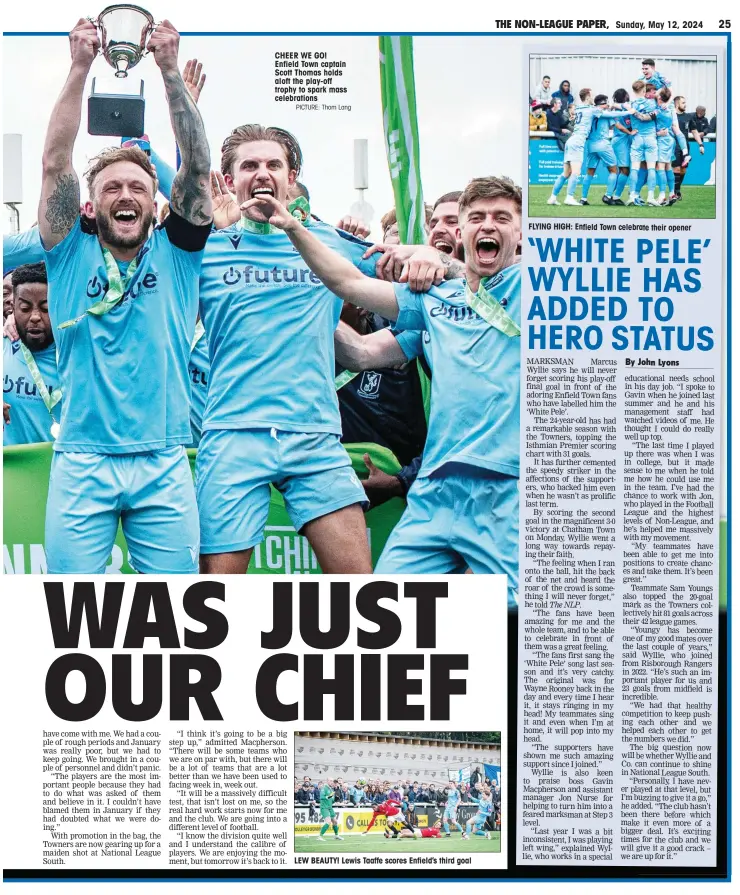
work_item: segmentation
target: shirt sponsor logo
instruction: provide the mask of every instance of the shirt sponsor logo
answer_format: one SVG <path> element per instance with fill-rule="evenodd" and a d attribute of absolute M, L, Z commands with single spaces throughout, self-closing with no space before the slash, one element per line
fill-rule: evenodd
<path fill-rule="evenodd" d="M 24 376 L 20 376 L 15 380 L 6 374 L 4 377 L 3 390 L 4 394 L 14 393 L 22 398 L 25 397 L 36 397 L 38 394 L 36 386 L 31 380 L 27 380 Z M 53 391 L 53 386 L 46 385 L 50 392 Z"/>
<path fill-rule="evenodd" d="M 124 293 L 122 300 L 124 302 L 130 298 L 135 299 L 139 297 L 144 291 L 149 292 L 155 290 L 158 282 L 158 275 L 153 271 L 149 271 L 142 277 L 137 282 L 131 283 Z M 99 278 L 95 273 L 87 283 L 87 296 L 91 299 L 99 299 L 107 292 L 109 285 L 107 280 Z"/>
<path fill-rule="evenodd" d="M 223 282 L 229 286 L 240 284 L 254 286 L 266 286 L 276 284 L 301 284 L 308 283 L 312 285 L 321 285 L 321 280 L 313 272 L 306 268 L 280 268 L 276 266 L 271 269 L 264 270 L 256 269 L 250 264 L 241 269 L 230 265 L 222 275 Z"/>

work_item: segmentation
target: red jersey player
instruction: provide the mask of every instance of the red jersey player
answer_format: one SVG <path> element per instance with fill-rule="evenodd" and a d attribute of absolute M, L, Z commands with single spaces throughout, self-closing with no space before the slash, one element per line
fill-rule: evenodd
<path fill-rule="evenodd" d="M 400 821 L 406 826 L 406 821 L 401 810 L 401 802 L 390 798 L 373 808 L 373 815 L 367 829 L 362 835 L 368 834 L 379 816 L 385 816 L 388 824 L 392 821 Z"/>

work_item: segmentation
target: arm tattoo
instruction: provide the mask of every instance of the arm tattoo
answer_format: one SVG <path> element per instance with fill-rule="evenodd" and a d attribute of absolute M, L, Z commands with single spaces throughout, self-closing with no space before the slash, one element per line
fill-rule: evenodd
<path fill-rule="evenodd" d="M 176 139 L 180 148 L 182 163 L 173 181 L 170 202 L 177 213 L 192 224 L 203 225 L 210 223 L 212 219 L 210 176 L 210 154 L 202 118 L 178 71 L 163 73 L 172 124 Z"/>
<path fill-rule="evenodd" d="M 463 263 L 458 261 L 447 254 L 440 252 L 440 259 L 442 264 L 445 269 L 444 279 L 449 280 L 453 279 L 464 278 L 465 274 L 465 267 Z"/>
<path fill-rule="evenodd" d="M 45 218 L 48 223 L 52 234 L 65 234 L 69 232 L 80 212 L 80 194 L 79 183 L 75 174 L 60 174 L 57 178 L 55 191 L 47 198 Z"/>

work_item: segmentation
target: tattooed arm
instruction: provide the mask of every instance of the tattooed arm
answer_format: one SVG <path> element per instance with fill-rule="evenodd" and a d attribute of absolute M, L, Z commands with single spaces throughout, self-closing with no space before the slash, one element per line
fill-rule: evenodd
<path fill-rule="evenodd" d="M 178 69 L 177 58 L 179 34 L 167 19 L 154 30 L 147 47 L 153 54 L 163 76 L 173 131 L 181 153 L 182 163 L 173 181 L 170 202 L 171 206 L 178 215 L 193 225 L 206 225 L 212 222 L 212 210 L 210 176 L 210 154 L 202 119 L 195 103 Z"/>
<path fill-rule="evenodd" d="M 456 279 L 465 277 L 465 267 L 464 263 L 445 253 L 440 253 L 440 259 L 441 263 L 444 268 L 444 280 Z"/>
<path fill-rule="evenodd" d="M 78 178 L 72 166 L 72 154 L 81 119 L 81 105 L 86 78 L 99 47 L 99 41 L 96 27 L 86 19 L 80 19 L 70 34 L 70 46 L 72 62 L 68 78 L 53 110 L 47 130 L 42 162 L 42 187 L 38 215 L 39 231 L 44 248 L 49 249 L 62 241 L 74 224 L 79 215 L 80 203 L 80 190 Z"/>

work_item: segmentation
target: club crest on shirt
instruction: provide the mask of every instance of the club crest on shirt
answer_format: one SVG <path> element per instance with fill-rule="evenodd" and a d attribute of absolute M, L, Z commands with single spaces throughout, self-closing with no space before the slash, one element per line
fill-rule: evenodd
<path fill-rule="evenodd" d="M 373 397 L 377 396 L 380 388 L 381 380 L 381 374 L 374 371 L 364 371 L 358 391 L 363 397 Z"/>

